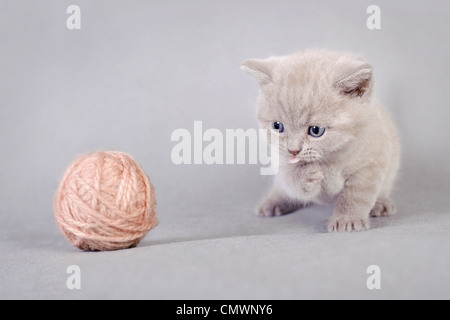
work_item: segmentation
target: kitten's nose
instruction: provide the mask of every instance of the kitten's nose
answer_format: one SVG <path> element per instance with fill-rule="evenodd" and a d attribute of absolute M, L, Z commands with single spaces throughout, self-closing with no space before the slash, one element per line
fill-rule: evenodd
<path fill-rule="evenodd" d="M 292 154 L 294 156 L 295 156 L 300 153 L 301 149 L 299 150 L 292 150 L 288 149 L 288 152 Z"/>

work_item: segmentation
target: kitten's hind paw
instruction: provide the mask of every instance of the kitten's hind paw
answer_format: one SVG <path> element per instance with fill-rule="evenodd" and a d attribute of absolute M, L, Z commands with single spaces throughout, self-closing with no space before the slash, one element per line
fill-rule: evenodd
<path fill-rule="evenodd" d="M 328 225 L 328 232 L 344 232 L 361 231 L 369 229 L 369 225 L 368 220 L 360 217 L 354 217 L 346 215 L 333 215 L 330 219 Z"/>
<path fill-rule="evenodd" d="M 396 209 L 392 202 L 387 198 L 381 198 L 376 201 L 376 202 L 370 213 L 370 216 L 373 217 L 387 216 L 395 213 Z"/>

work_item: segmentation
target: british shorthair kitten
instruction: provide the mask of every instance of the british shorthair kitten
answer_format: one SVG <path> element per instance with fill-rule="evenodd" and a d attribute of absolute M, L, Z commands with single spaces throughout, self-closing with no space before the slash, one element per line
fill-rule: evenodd
<path fill-rule="evenodd" d="M 280 165 L 272 190 L 258 208 L 260 216 L 277 216 L 294 211 L 311 203 L 331 204 L 335 207 L 328 224 L 328 231 L 346 232 L 369 229 L 369 216 L 385 216 L 394 212 L 394 207 L 390 199 L 390 193 L 399 165 L 400 149 L 396 130 L 387 112 L 374 98 L 372 67 L 361 58 L 352 55 L 321 50 L 310 50 L 289 56 L 247 60 L 242 65 L 242 69 L 248 72 L 258 80 L 261 88 L 257 103 L 257 115 L 262 127 L 279 136 Z"/>

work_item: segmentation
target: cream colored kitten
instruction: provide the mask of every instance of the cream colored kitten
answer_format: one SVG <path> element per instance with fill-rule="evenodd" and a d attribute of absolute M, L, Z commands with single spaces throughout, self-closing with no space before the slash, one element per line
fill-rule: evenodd
<path fill-rule="evenodd" d="M 395 209 L 389 197 L 399 164 L 399 143 L 394 125 L 385 110 L 373 98 L 373 82 L 372 67 L 361 58 L 346 54 L 317 50 L 311 50 L 289 56 L 268 58 L 264 60 L 255 59 L 244 62 L 241 67 L 259 80 L 261 89 L 257 103 L 257 114 L 262 128 L 270 129 L 272 133 L 279 135 L 280 147 L 280 169 L 275 178 L 273 189 L 258 208 L 258 213 L 263 216 L 275 216 L 294 211 L 310 203 L 324 203 L 334 205 L 334 212 L 328 223 L 328 231 L 357 231 L 369 228 L 369 215 L 377 217 L 393 213 Z"/>

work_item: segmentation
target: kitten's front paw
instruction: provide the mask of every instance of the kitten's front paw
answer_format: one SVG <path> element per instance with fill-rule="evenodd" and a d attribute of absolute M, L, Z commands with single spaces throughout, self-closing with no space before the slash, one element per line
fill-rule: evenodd
<path fill-rule="evenodd" d="M 323 173 L 320 169 L 314 168 L 310 169 L 304 173 L 303 177 L 302 186 L 302 190 L 305 195 L 309 195 L 314 193 L 320 190 L 320 184 L 324 177 Z"/>
<path fill-rule="evenodd" d="M 361 231 L 369 229 L 369 224 L 368 219 L 363 218 L 356 216 L 356 217 L 345 215 L 338 215 L 334 214 L 330 219 L 328 225 L 328 232 L 344 232 Z"/>
<path fill-rule="evenodd" d="M 257 209 L 257 213 L 259 216 L 266 217 L 280 216 L 284 214 L 292 212 L 300 207 L 289 201 L 279 199 L 277 200 L 269 199 L 264 200 Z"/>

